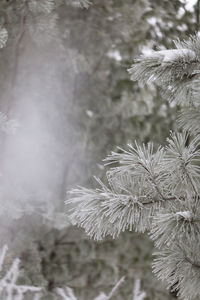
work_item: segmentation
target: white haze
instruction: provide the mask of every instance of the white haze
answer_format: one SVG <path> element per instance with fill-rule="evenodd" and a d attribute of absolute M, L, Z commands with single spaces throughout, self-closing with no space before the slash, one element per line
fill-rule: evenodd
<path fill-rule="evenodd" d="M 78 159 L 82 159 L 81 150 L 78 146 L 77 135 L 73 128 L 76 123 L 75 114 L 73 111 L 73 94 L 75 75 L 73 70 L 72 63 L 63 52 L 65 49 L 59 45 L 52 44 L 47 47 L 37 47 L 30 43 L 25 49 L 23 53 L 20 57 L 16 82 L 13 92 L 9 115 L 18 119 L 20 126 L 14 135 L 7 135 L 3 143 L 3 165 L 1 177 L 2 181 L 1 190 L 1 212 L 18 218 L 18 213 L 26 213 L 35 209 L 36 210 L 42 205 L 44 209 L 48 209 L 48 205 L 51 204 L 56 208 L 63 207 L 67 181 L 73 180 L 73 169 Z"/>

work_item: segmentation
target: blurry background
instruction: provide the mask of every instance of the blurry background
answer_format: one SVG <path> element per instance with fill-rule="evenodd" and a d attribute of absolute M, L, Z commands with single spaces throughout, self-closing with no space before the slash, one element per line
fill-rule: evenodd
<path fill-rule="evenodd" d="M 174 295 L 168 291 L 156 280 L 151 272 L 151 263 L 153 246 L 147 236 L 125 231 L 117 240 L 107 239 L 99 244 L 90 240 L 83 231 L 70 225 L 64 204 L 66 192 L 77 185 L 95 187 L 94 175 L 100 177 L 102 181 L 106 182 L 104 165 L 102 161 L 110 151 L 134 141 L 143 142 L 153 141 L 156 145 L 163 144 L 170 130 L 176 127 L 176 115 L 177 107 L 170 106 L 157 87 L 152 85 L 143 87 L 130 80 L 127 70 L 131 65 L 134 57 L 151 49 L 165 49 L 173 46 L 173 40 L 178 38 L 183 39 L 198 31 L 199 1 L 181 0 L 172 1 L 158 0 L 68 0 L 12 0 L 8 1 L 0 0 L 0 88 L 1 92 L 0 109 L 0 143 L 1 147 L 0 166 L 0 200 L 1 246 L 8 243 L 10 251 L 10 260 L 14 257 L 21 258 L 21 282 L 45 287 L 46 293 L 42 299 L 57 299 L 54 293 L 56 287 L 68 286 L 73 288 L 78 299 L 91 300 L 101 291 L 108 292 L 120 277 L 125 275 L 126 279 L 115 298 L 131 300 L 134 280 L 140 278 L 148 299 L 173 299 Z"/>

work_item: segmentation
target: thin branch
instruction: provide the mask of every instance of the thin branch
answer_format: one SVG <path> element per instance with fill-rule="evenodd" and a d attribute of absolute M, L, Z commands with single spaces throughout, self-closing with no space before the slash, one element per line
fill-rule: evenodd
<path fill-rule="evenodd" d="M 147 172 L 150 176 L 151 177 L 150 179 L 153 184 L 153 185 L 155 189 L 162 199 L 162 200 L 166 201 L 167 200 L 174 200 L 178 198 L 173 197 L 168 197 L 164 196 L 160 189 L 158 184 L 155 179 L 155 178 L 148 169 L 145 165 L 140 162 L 139 163 Z M 158 201 L 160 201 L 159 199 Z"/>
<path fill-rule="evenodd" d="M 165 201 L 174 201 L 179 199 L 184 200 L 184 198 L 183 197 L 177 198 L 179 197 L 167 197 L 157 200 L 153 201 L 153 200 L 148 202 L 140 203 L 143 205 L 148 205 L 155 204 L 161 202 L 163 203 L 163 199 Z"/>
<path fill-rule="evenodd" d="M 194 184 L 192 179 L 185 166 L 185 163 L 182 157 L 180 157 L 180 158 L 182 162 L 182 167 L 191 185 L 196 195 L 198 195 L 198 192 Z"/>
<path fill-rule="evenodd" d="M 106 300 L 110 300 L 115 294 L 119 287 L 124 281 L 125 277 L 123 276 L 117 283 L 113 288 L 109 294 Z"/>
<path fill-rule="evenodd" d="M 198 194 L 198 192 L 193 182 L 191 177 L 186 170 L 186 174 L 188 178 L 188 179 L 190 182 L 194 191 L 196 194 L 197 196 Z"/>
<path fill-rule="evenodd" d="M 185 256 L 185 260 L 191 264 L 193 264 L 191 265 L 197 268 L 200 268 L 200 263 L 196 263 L 192 261 L 189 257 Z"/>

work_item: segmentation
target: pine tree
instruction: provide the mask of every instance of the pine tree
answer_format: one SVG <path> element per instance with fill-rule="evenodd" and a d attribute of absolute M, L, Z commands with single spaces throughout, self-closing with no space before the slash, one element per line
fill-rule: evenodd
<path fill-rule="evenodd" d="M 88 234 L 96 240 L 100 240 L 109 235 L 115 238 L 122 232 L 126 230 L 143 232 L 148 231 L 151 238 L 154 242 L 157 249 L 153 265 L 153 271 L 159 279 L 163 280 L 171 291 L 175 291 L 180 298 L 190 300 L 200 298 L 200 259 L 199 255 L 200 251 L 200 208 L 199 204 L 200 198 L 199 178 L 200 174 L 200 149 L 199 124 L 200 106 L 199 95 L 200 73 L 200 35 L 198 34 L 185 41 L 176 40 L 174 49 L 168 50 L 153 51 L 149 54 L 145 54 L 135 59 L 133 64 L 129 71 L 132 80 L 137 80 L 143 84 L 154 83 L 162 90 L 163 97 L 167 97 L 170 103 L 175 103 L 181 107 L 181 112 L 178 119 L 180 130 L 176 132 L 171 132 L 165 147 L 155 148 L 152 142 L 138 146 L 137 142 L 128 145 L 126 149 L 118 148 L 117 152 L 112 152 L 105 160 L 105 164 L 110 167 L 106 173 L 108 184 L 106 185 L 96 178 L 99 187 L 95 189 L 77 188 L 70 191 L 70 196 L 66 203 L 71 205 L 70 211 L 73 224 L 83 227 Z"/>
<path fill-rule="evenodd" d="M 108 240 L 100 245 L 86 239 L 79 230 L 79 238 L 76 237 L 76 229 L 67 228 L 62 209 L 58 211 L 54 208 L 64 199 L 66 184 L 71 185 L 80 178 L 85 183 L 91 175 L 84 167 L 92 159 L 91 165 L 96 166 L 96 159 L 108 152 L 112 144 L 120 143 L 134 135 L 138 138 L 148 140 L 152 128 L 156 129 L 154 137 L 165 136 L 159 124 L 159 120 L 162 116 L 162 104 L 153 98 L 152 93 L 156 95 L 156 90 L 138 88 L 137 84 L 131 85 L 126 69 L 131 57 L 144 45 L 154 41 L 153 48 L 158 44 L 165 45 L 171 39 L 158 39 L 160 30 L 166 32 L 166 36 L 172 36 L 176 33 L 167 26 L 169 20 L 173 20 L 174 28 L 183 23 L 189 24 L 188 28 L 180 31 L 185 35 L 194 23 L 191 17 L 176 19 L 176 14 L 184 4 L 178 1 L 176 5 L 168 2 L 166 11 L 165 2 L 157 0 L 117 1 L 98 0 L 94 1 L 82 0 L 21 0 L 7 1 L 2 0 L 0 4 L 1 11 L 0 44 L 2 57 L 1 62 L 1 93 L 0 122 L 1 159 L 3 162 L 4 144 L 7 139 L 20 141 L 19 135 L 24 131 L 29 132 L 27 125 L 20 116 L 18 129 L 18 115 L 12 114 L 19 103 L 25 108 L 27 104 L 33 101 L 49 111 L 50 106 L 59 105 L 63 113 L 52 113 L 52 117 L 56 117 L 56 123 L 52 120 L 52 132 L 56 132 L 55 124 L 70 132 L 70 144 L 64 134 L 59 138 L 62 142 L 57 152 L 57 163 L 63 155 L 66 161 L 61 167 L 49 164 L 49 173 L 59 182 L 63 181 L 60 191 L 56 193 L 51 204 L 48 196 L 53 184 L 47 184 L 47 191 L 43 184 L 35 188 L 32 181 L 20 191 L 20 183 L 13 186 L 13 180 L 20 178 L 18 174 L 26 160 L 17 161 L 17 173 L 9 180 L 5 172 L 1 177 L 1 185 L 8 193 L 1 192 L 0 199 L 1 205 L 1 223 L 9 224 L 7 217 L 16 218 L 9 226 L 2 229 L 1 245 L 8 241 L 10 251 L 20 258 L 20 276 L 24 275 L 22 285 L 42 287 L 44 299 L 57 299 L 56 287 L 60 287 L 63 297 L 70 297 L 66 284 L 75 288 L 74 295 L 82 299 L 92 299 L 102 291 L 108 294 L 111 288 L 125 270 L 129 277 L 115 296 L 119 300 L 131 296 L 132 283 L 135 278 L 134 272 L 129 264 L 130 260 L 137 260 L 137 253 L 144 248 L 134 269 L 141 270 L 141 256 L 149 260 L 152 243 L 142 239 L 138 242 L 138 234 L 131 235 L 127 231 L 122 240 L 112 241 Z M 146 281 L 141 277 L 144 286 L 152 285 L 151 278 L 142 267 L 141 273 L 145 273 Z M 13 147 L 14 155 L 5 151 L 11 167 L 13 157 L 17 158 L 18 151 Z M 124 247 L 128 249 L 136 242 L 138 248 L 124 255 Z M 156 15 L 158 22 L 157 26 L 152 26 L 147 20 Z M 167 118 L 162 127 L 166 132 L 171 119 Z M 144 294 L 140 293 L 138 285 L 134 297 L 143 298 Z M 63 96 L 53 93 L 62 85 Z M 60 70 L 65 70 L 60 77 L 54 68 L 56 64 Z M 61 181 L 59 172 L 64 165 L 65 169 Z M 49 152 L 54 153 L 53 142 L 49 147 Z M 108 255 L 108 246 L 112 251 L 112 260 Z M 70 104 L 66 102 L 66 95 L 70 96 Z M 144 126 L 143 121 L 147 115 L 149 119 Z M 74 133 L 74 123 L 80 128 Z M 158 112 L 156 120 L 154 113 L 155 106 Z M 71 120 L 78 117 L 80 124 Z M 34 187 L 28 195 L 25 191 L 30 191 L 28 187 Z M 39 91 L 37 103 L 35 91 Z M 34 153 L 34 149 L 29 149 L 28 153 Z M 23 89 L 24 83 L 26 92 L 24 97 Z M 47 91 L 50 85 L 51 97 Z M 116 55 L 121 58 L 120 62 L 116 59 Z M 29 158 L 35 164 L 37 160 Z M 148 297 L 154 298 L 148 291 Z M 123 266 L 120 265 L 123 255 Z M 104 168 L 100 164 L 99 171 Z M 11 170 L 5 166 L 6 172 Z M 7 135 L 16 132 L 14 136 Z M 58 81 L 63 84 L 57 86 Z M 31 117 L 32 112 L 26 115 Z M 41 184 L 41 171 L 39 176 Z M 28 171 L 25 176 L 27 181 Z M 100 295 L 105 298 L 105 294 Z"/>

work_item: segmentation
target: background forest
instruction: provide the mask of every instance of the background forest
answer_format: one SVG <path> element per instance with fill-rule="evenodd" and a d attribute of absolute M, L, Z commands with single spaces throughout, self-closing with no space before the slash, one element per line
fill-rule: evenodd
<path fill-rule="evenodd" d="M 42 287 L 42 293 L 38 299 L 76 299 L 59 295 L 58 288 L 71 287 L 78 300 L 92 300 L 102 292 L 108 294 L 121 277 L 126 276 L 113 299 L 138 300 L 132 297 L 134 282 L 139 278 L 147 300 L 164 300 L 176 298 L 176 294 L 170 293 L 154 276 L 151 269 L 153 245 L 147 236 L 132 232 L 123 232 L 117 240 L 107 238 L 101 242 L 94 242 L 80 229 L 73 226 L 68 219 L 68 208 L 64 204 L 68 190 L 78 185 L 92 187 L 96 185 L 93 175 L 98 176 L 104 183 L 105 167 L 102 160 L 118 146 L 123 146 L 132 141 L 144 142 L 153 141 L 156 145 L 164 142 L 170 130 L 176 128 L 176 111 L 180 108 L 170 104 L 163 97 L 159 88 L 152 84 L 144 87 L 136 82 L 131 81 L 127 70 L 131 65 L 134 57 L 141 53 L 148 53 L 149 49 L 166 49 L 172 47 L 174 39 L 184 39 L 198 31 L 199 17 L 199 1 L 179 0 L 174 1 L 156 0 L 39 0 L 0 0 L 0 88 L 1 92 L 0 109 L 0 171 L 0 225 L 0 246 L 8 245 L 2 275 L 12 264 L 15 258 L 20 258 L 18 284 Z M 26 293 L 24 299 L 33 299 L 32 293 Z"/>

